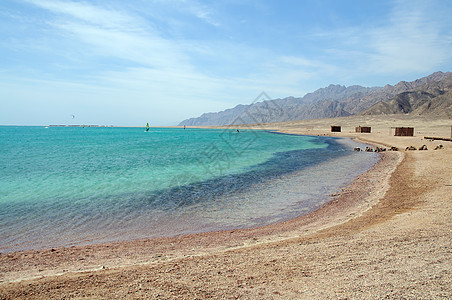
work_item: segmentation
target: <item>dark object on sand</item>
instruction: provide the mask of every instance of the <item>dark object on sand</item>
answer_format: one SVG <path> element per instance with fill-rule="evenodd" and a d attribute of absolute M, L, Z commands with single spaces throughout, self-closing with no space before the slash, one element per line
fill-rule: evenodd
<path fill-rule="evenodd" d="M 359 127 L 355 127 L 355 132 L 358 133 L 371 133 L 371 127 L 365 127 L 357 126 Z"/>
<path fill-rule="evenodd" d="M 412 127 L 396 127 L 395 130 L 395 136 L 414 136 L 414 128 Z"/>

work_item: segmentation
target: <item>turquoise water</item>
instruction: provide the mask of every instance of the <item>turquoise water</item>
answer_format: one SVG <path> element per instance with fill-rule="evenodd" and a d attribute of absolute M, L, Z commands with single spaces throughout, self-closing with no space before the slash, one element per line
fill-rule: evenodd
<path fill-rule="evenodd" d="M 169 236 L 206 231 L 258 226 L 288 219 L 313 210 L 328 200 L 328 195 L 337 191 L 352 179 L 372 166 L 377 160 L 377 154 L 353 152 L 354 142 L 331 138 L 284 135 L 261 131 L 246 131 L 202 129 L 154 128 L 146 133 L 143 128 L 19 127 L 0 126 L 0 252 L 106 242 L 161 236 Z"/>

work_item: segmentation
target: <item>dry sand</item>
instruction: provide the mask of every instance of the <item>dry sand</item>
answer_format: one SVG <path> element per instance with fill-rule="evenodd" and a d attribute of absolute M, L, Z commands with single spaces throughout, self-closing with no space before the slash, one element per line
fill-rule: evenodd
<path fill-rule="evenodd" d="M 332 197 L 332 201 L 312 214 L 285 222 L 254 229 L 199 234 L 172 238 L 166 238 L 100 245 L 19 252 L 0 255 L 0 299 L 25 298 L 114 298 L 201 299 L 207 298 L 244 299 L 379 298 L 452 298 L 452 143 L 443 141 L 426 141 L 423 136 L 450 137 L 452 120 L 431 120 L 418 117 L 396 116 L 379 117 L 354 117 L 293 122 L 261 125 L 252 128 L 276 129 L 289 133 L 342 136 L 355 138 L 375 144 L 400 147 L 401 151 L 384 153 L 380 162 L 368 172 L 360 176 L 339 195 Z M 393 137 L 390 128 L 397 126 L 415 126 L 415 137 Z M 372 134 L 354 133 L 354 126 L 372 126 Z M 412 145 L 418 148 L 425 143 L 427 151 L 404 151 L 405 147 Z M 329 125 L 342 125 L 342 133 L 329 133 Z M 445 145 L 443 150 L 432 150 L 439 144 Z"/>

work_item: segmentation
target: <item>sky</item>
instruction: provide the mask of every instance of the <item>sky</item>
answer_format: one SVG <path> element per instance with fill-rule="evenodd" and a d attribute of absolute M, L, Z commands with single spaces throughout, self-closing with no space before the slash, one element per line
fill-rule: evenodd
<path fill-rule="evenodd" d="M 216 1 L 186 0 L 84 0 L 0 0 L 0 125 L 90 124 L 124 126 L 143 126 L 147 122 L 154 126 L 175 125 L 187 118 L 251 103 L 264 91 L 270 98 L 299 97 L 331 84 L 373 86 L 393 85 L 402 80 L 411 81 L 437 71 L 452 72 L 452 0 L 343 1 L 329 0 L 220 0 Z"/>

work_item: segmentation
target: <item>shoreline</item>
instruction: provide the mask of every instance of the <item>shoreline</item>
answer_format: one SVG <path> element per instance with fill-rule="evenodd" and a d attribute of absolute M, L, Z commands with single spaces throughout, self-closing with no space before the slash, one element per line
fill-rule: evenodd
<path fill-rule="evenodd" d="M 68 243 L 60 243 L 56 236 L 47 242 L 43 239 L 27 240 L 23 239 L 19 241 L 16 238 L 16 244 L 11 244 L 5 243 L 0 249 L 0 253 L 7 254 L 16 252 L 37 251 L 48 250 L 52 248 L 68 248 L 72 246 L 93 246 L 101 244 L 134 241 L 132 240 L 150 239 L 162 237 L 172 237 L 203 232 L 237 230 L 241 229 L 261 227 L 267 225 L 283 222 L 298 216 L 307 214 L 320 207 L 327 201 L 331 201 L 331 194 L 335 194 L 352 181 L 354 177 L 370 168 L 380 157 L 376 154 L 372 154 L 370 159 L 367 153 L 358 155 L 352 151 L 355 146 L 363 146 L 357 144 L 349 139 L 344 138 L 324 137 L 317 138 L 313 137 L 322 141 L 325 145 L 325 149 L 329 149 L 328 155 L 317 161 L 322 162 L 316 170 L 309 164 L 301 164 L 296 168 L 289 164 L 285 163 L 290 171 L 285 172 L 285 167 L 282 166 L 284 162 L 280 162 L 280 171 L 277 178 L 273 171 L 271 177 L 262 172 L 257 176 L 253 174 L 252 178 L 256 178 L 256 182 L 246 179 L 250 182 L 248 186 L 253 186 L 257 182 L 262 185 L 257 190 L 265 190 L 265 192 L 259 192 L 256 198 L 261 197 L 260 201 L 269 198 L 269 203 L 274 199 L 280 199 L 274 203 L 281 202 L 288 193 L 285 189 L 281 189 L 279 184 L 273 182 L 278 182 L 290 172 L 291 177 L 298 179 L 292 181 L 293 191 L 298 193 L 299 197 L 293 197 L 290 208 L 284 210 L 284 214 L 281 213 L 274 218 L 272 213 L 277 214 L 279 208 L 282 212 L 281 205 L 275 206 L 277 209 L 269 209 L 268 204 L 263 206 L 264 216 L 269 219 L 258 222 L 253 220 L 258 218 L 262 215 L 256 214 L 252 209 L 247 223 L 231 222 L 216 226 L 192 227 L 184 232 L 170 231 L 161 231 L 162 235 L 144 235 L 128 238 L 109 239 L 105 238 L 98 240 L 94 238 L 84 240 L 74 237 L 73 240 L 81 242 Z M 309 176 L 303 175 L 315 172 L 322 172 L 323 169 L 334 170 L 339 165 L 343 166 L 341 170 L 345 173 L 348 169 L 355 170 L 347 173 L 346 179 L 338 180 L 335 178 L 343 178 L 335 175 L 344 173 L 336 171 L 333 175 L 322 176 L 322 180 L 326 180 L 331 184 L 327 185 L 324 183 L 322 188 L 317 190 L 312 185 L 307 189 L 300 189 L 297 187 L 299 180 L 306 180 L 306 182 L 313 182 Z M 284 135 L 302 136 L 298 134 L 293 134 L 266 130 L 266 132 Z M 266 197 L 267 190 L 271 192 L 276 189 L 282 191 L 274 194 L 278 196 Z M 234 212 L 232 210 L 222 216 L 228 217 L 241 212 Z M 274 158 L 281 154 L 291 153 L 295 150 L 286 150 L 289 152 L 279 152 L 274 154 Z M 241 192 L 241 199 L 250 199 L 249 194 L 245 194 Z M 158 228 L 161 226 L 150 223 L 144 223 L 150 228 L 154 227 Z M 261 164 L 276 165 L 271 159 Z M 305 195 L 310 195 L 309 199 L 312 199 L 313 204 L 309 201 L 305 199 Z M 343 156 L 347 159 L 340 158 L 344 162 L 340 162 L 336 156 Z M 202 186 L 209 184 L 209 181 L 202 182 Z M 311 157 L 306 154 L 302 154 L 303 157 Z M 195 190 L 201 185 L 196 185 Z M 301 204 L 304 200 L 307 204 Z M 236 220 L 241 221 L 242 219 L 235 218 Z M 65 230 L 59 230 L 63 232 L 68 232 Z M 110 237 L 106 233 L 105 237 Z M 303 162 L 308 160 L 302 159 Z M 318 150 L 314 150 L 316 154 Z M 277 163 L 280 161 L 275 159 Z M 199 207 L 195 210 L 199 211 Z M 303 208 L 302 212 L 299 208 Z M 268 216 L 264 214 L 268 212 Z"/>
<path fill-rule="evenodd" d="M 9 272 L 1 268 L 0 283 L 15 282 L 51 276 L 59 276 L 71 272 L 80 273 L 99 269 L 125 267 L 132 265 L 153 264 L 164 260 L 164 255 L 156 254 L 157 259 L 149 258 L 146 253 L 135 254 L 135 258 L 138 262 L 131 262 L 122 258 L 120 252 L 129 247 L 139 248 L 151 247 L 154 252 L 166 253 L 166 257 L 168 261 L 185 257 L 205 255 L 207 253 L 237 249 L 250 246 L 286 240 L 312 234 L 325 228 L 341 224 L 369 209 L 377 199 L 367 196 L 365 202 L 365 210 L 357 211 L 352 209 L 359 207 L 356 202 L 358 196 L 362 197 L 362 191 L 360 185 L 366 185 L 360 180 L 368 180 L 368 176 L 387 168 L 392 164 L 398 165 L 403 158 L 390 158 L 381 153 L 378 162 L 368 170 L 351 180 L 350 184 L 342 188 L 340 193 L 330 196 L 330 200 L 310 213 L 280 222 L 256 227 L 189 234 L 167 237 L 147 238 L 128 241 L 112 242 L 97 244 L 66 247 L 56 247 L 44 249 L 34 249 L 0 253 L 0 260 L 4 266 L 8 265 L 6 257 L 12 257 L 14 262 L 19 256 L 23 258 L 29 256 L 34 259 L 40 256 L 48 258 L 50 253 L 56 252 L 60 257 L 71 256 L 57 261 L 57 265 L 61 264 L 58 271 L 48 270 L 47 262 L 37 268 Z M 64 260 L 74 261 L 85 249 L 89 249 L 93 252 L 109 252 L 109 254 L 98 257 L 90 264 L 74 269 Z M 157 245 L 162 243 L 179 244 L 180 246 L 173 249 L 159 249 Z M 205 245 L 195 250 L 186 250 L 196 243 Z M 278 134 L 301 135 L 274 130 Z M 390 153 L 389 156 L 396 156 L 401 153 Z M 345 215 L 344 209 L 353 210 Z M 390 177 L 385 177 L 382 181 L 388 181 Z M 107 256 L 112 256 L 116 258 L 111 260 Z M 386 183 L 382 189 L 387 189 Z M 29 267 L 33 264 L 29 260 Z M 214 247 L 208 246 L 215 243 Z M 56 267 L 52 263 L 52 268 Z M 220 240 L 224 240 L 223 244 Z"/>
<path fill-rule="evenodd" d="M 428 224 L 429 215 L 437 206 L 446 205 L 442 221 L 444 227 L 435 227 L 437 239 L 433 239 L 427 250 L 442 246 L 437 252 L 442 251 L 440 257 L 450 255 L 444 245 L 450 237 L 447 227 L 450 222 L 447 206 L 447 185 L 440 186 L 447 179 L 438 180 L 433 172 L 433 179 L 420 177 L 419 170 L 441 169 L 444 173 L 444 166 L 451 148 L 448 144 L 446 149 L 436 152 L 386 152 L 374 167 L 357 178 L 336 197 L 313 213 L 284 222 L 256 228 L 197 234 L 172 238 L 162 238 L 100 245 L 21 252 L 0 255 L 1 264 L 0 295 L 25 297 L 23 293 L 43 289 L 38 295 L 63 295 L 75 290 L 82 291 L 82 295 L 104 296 L 131 280 L 131 274 L 148 278 L 154 283 L 144 295 L 151 296 L 162 295 L 186 298 L 199 295 L 200 282 L 185 282 L 184 278 L 204 278 L 202 288 L 217 296 L 238 295 L 236 291 L 228 291 L 228 285 L 237 286 L 250 281 L 254 287 L 246 290 L 257 298 L 261 295 L 283 295 L 288 297 L 317 295 L 370 295 L 353 287 L 348 292 L 344 287 L 382 273 L 378 271 L 369 272 L 361 271 L 362 277 L 353 277 L 353 268 L 363 270 L 372 266 L 381 269 L 390 268 L 394 262 L 382 254 L 397 248 L 396 253 L 413 250 L 398 247 L 414 240 L 419 242 L 412 247 L 423 253 L 419 245 L 430 243 L 425 237 L 430 227 L 422 227 L 418 218 L 412 219 L 411 214 L 422 215 L 423 222 Z M 341 136 L 358 138 L 366 143 L 373 143 L 400 146 L 415 139 L 396 140 L 392 138 L 360 135 L 346 133 Z M 434 265 L 443 271 L 435 271 L 443 282 L 435 284 L 451 296 L 450 288 L 443 289 L 449 283 L 446 279 L 452 266 L 445 260 Z M 392 275 L 379 279 L 384 283 L 368 289 L 381 292 L 388 291 L 387 282 L 393 280 Z M 423 272 L 407 272 L 408 278 L 399 275 L 396 280 L 409 285 L 415 284 L 409 281 Z M 239 273 L 230 280 L 222 274 L 239 269 Z M 420 255 L 397 255 L 393 258 L 407 260 Z M 326 273 L 322 272 L 324 263 L 337 266 Z M 341 281 L 341 275 L 345 270 L 353 280 Z M 290 284 L 286 273 L 299 280 L 298 284 Z M 436 289 L 421 279 L 417 284 L 429 287 L 430 291 Z M 91 278 L 101 279 L 113 285 L 100 284 Z M 65 288 L 58 291 L 51 287 L 63 283 Z M 435 200 L 441 195 L 442 203 L 431 202 L 429 194 Z M 312 288 L 303 292 L 296 290 L 296 286 Z M 335 277 L 327 277 L 331 270 L 338 270 Z M 343 261 L 340 253 L 346 257 L 352 255 L 354 259 Z M 249 277 L 266 279 L 259 283 Z M 206 285 L 206 278 L 217 282 Z M 175 286 L 183 289 L 176 292 L 170 288 Z M 313 292 L 323 284 L 324 290 Z M 219 260 L 232 262 L 218 265 Z M 275 275 L 263 271 L 272 269 Z M 425 291 L 419 295 L 432 296 Z M 113 280 L 119 280 L 118 285 L 112 284 Z M 428 252 L 421 258 L 426 261 Z M 286 287 L 277 289 L 283 282 Z M 404 234 L 414 238 L 404 239 Z M 289 251 L 290 256 L 280 255 Z M 291 128 L 280 129 L 295 132 Z M 402 289 L 392 287 L 396 292 Z M 354 265 L 351 269 L 343 266 Z M 380 250 L 369 253 L 374 248 Z M 281 261 L 276 266 L 274 260 Z M 221 273 L 211 273 L 212 269 Z M 429 207 L 427 213 L 423 207 Z M 416 260 L 416 266 L 422 263 Z M 364 260 L 369 263 L 361 265 Z"/>

